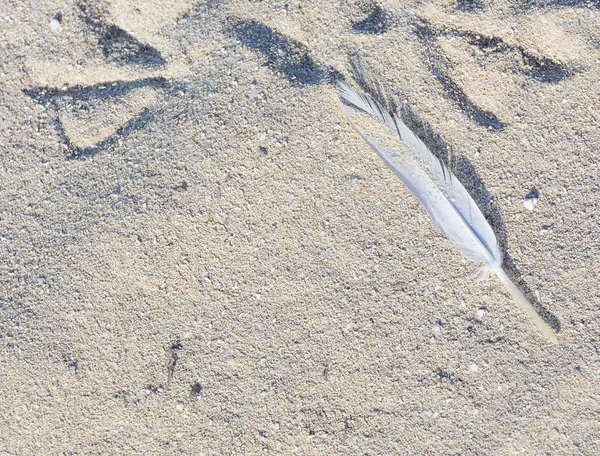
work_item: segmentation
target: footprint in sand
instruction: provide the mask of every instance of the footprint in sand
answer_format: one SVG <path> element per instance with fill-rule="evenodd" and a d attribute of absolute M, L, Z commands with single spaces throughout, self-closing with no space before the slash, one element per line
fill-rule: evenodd
<path fill-rule="evenodd" d="M 89 32 L 97 38 L 97 45 L 91 52 L 96 53 L 107 63 L 98 68 L 86 68 L 74 74 L 64 68 L 52 67 L 48 70 L 46 62 L 42 64 L 44 79 L 52 83 L 24 88 L 23 92 L 37 102 L 51 107 L 56 113 L 54 121 L 56 129 L 67 151 L 68 158 L 85 158 L 95 155 L 129 134 L 147 124 L 152 114 L 152 108 L 158 99 L 176 90 L 181 90 L 183 85 L 171 82 L 182 72 L 180 64 L 168 65 L 158 49 L 137 39 L 133 34 L 111 21 L 111 16 L 119 15 L 122 22 L 129 21 L 134 29 L 140 21 L 133 21 L 130 2 L 116 0 L 109 5 L 102 2 L 81 1 L 77 3 L 79 14 Z M 161 9 L 163 15 L 160 20 L 145 25 L 144 31 L 147 38 L 159 28 L 188 8 L 185 2 L 173 2 L 169 7 Z"/>
<path fill-rule="evenodd" d="M 469 18 L 478 18 L 478 11 L 487 7 L 483 1 L 458 0 L 453 11 L 433 21 L 424 17 L 415 16 L 404 22 L 412 26 L 414 34 L 421 43 L 422 57 L 432 75 L 436 78 L 444 93 L 464 115 L 477 124 L 491 130 L 503 130 L 507 125 L 490 109 L 482 106 L 489 105 L 490 94 L 496 85 L 510 86 L 515 93 L 523 88 L 517 83 L 531 81 L 543 84 L 556 84 L 584 70 L 584 65 L 568 61 L 571 54 L 560 52 L 563 44 L 569 43 L 573 49 L 583 48 L 560 32 L 557 27 L 542 17 L 537 19 L 535 30 L 544 30 L 542 22 L 547 22 L 546 27 L 549 36 L 559 36 L 564 38 L 553 47 L 546 41 L 545 46 L 551 54 L 565 59 L 550 57 L 539 51 L 538 43 L 531 42 L 529 46 L 519 45 L 518 41 L 526 42 L 528 37 L 516 41 L 514 36 L 505 37 L 503 33 L 502 20 L 492 21 L 482 19 L 480 27 L 484 29 L 499 30 L 498 34 L 483 33 L 462 24 L 463 13 L 470 13 Z M 351 29 L 356 33 L 380 35 L 387 32 L 402 20 L 374 3 L 364 19 L 353 24 Z M 479 77 L 462 80 L 461 74 L 479 75 Z M 522 31 L 517 31 L 516 36 L 527 34 Z M 517 76 L 509 81 L 510 74 Z"/>

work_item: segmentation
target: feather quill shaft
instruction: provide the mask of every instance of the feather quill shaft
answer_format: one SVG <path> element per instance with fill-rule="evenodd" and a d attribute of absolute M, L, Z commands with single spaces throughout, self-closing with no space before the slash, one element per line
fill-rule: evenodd
<path fill-rule="evenodd" d="M 372 98 L 357 91 L 344 81 L 337 81 L 336 86 L 337 93 L 345 104 L 342 107 L 351 124 L 361 137 L 405 185 L 423 206 L 436 226 L 468 260 L 485 263 L 479 270 L 486 274 L 494 272 L 517 303 L 550 341 L 556 342 L 557 338 L 552 328 L 546 323 L 502 269 L 502 255 L 494 232 L 475 202 L 460 182 L 453 174 L 402 121 L 396 114 L 388 111 Z M 369 114 L 391 129 L 396 132 L 408 151 L 400 151 L 382 147 L 375 139 L 370 137 L 352 123 L 348 114 L 355 111 Z"/>

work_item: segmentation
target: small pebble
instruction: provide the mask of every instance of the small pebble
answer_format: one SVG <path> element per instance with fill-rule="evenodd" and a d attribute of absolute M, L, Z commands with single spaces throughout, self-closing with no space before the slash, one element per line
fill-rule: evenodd
<path fill-rule="evenodd" d="M 539 198 L 531 196 L 533 197 L 528 197 L 524 199 L 523 203 L 524 207 L 530 211 L 532 211 L 537 203 Z"/>
<path fill-rule="evenodd" d="M 486 312 L 486 310 L 482 308 L 477 311 L 477 314 L 479 318 L 483 318 L 485 316 Z"/>
<path fill-rule="evenodd" d="M 438 320 L 432 326 L 432 330 L 436 332 L 438 332 L 440 331 L 442 327 L 442 323 Z"/>
<path fill-rule="evenodd" d="M 560 437 L 560 433 L 556 430 L 558 429 L 553 428 L 550 432 L 549 434 L 549 438 L 552 440 L 555 440 Z"/>
<path fill-rule="evenodd" d="M 51 30 L 55 31 L 59 29 L 61 26 L 63 15 L 61 11 L 57 12 L 59 13 L 56 13 L 52 20 L 51 19 L 50 26 Z"/>
<path fill-rule="evenodd" d="M 479 369 L 479 367 L 475 364 L 474 363 L 469 366 L 469 370 L 472 372 L 477 372 Z"/>

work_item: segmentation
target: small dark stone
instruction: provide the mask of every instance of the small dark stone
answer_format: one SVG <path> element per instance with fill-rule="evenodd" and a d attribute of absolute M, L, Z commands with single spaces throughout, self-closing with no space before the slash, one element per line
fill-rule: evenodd
<path fill-rule="evenodd" d="M 195 382 L 192 386 L 190 392 L 190 398 L 196 398 L 201 394 L 203 389 L 202 385 L 198 382 Z"/>
<path fill-rule="evenodd" d="M 268 154 L 268 149 L 266 147 L 262 146 L 260 146 L 259 149 L 259 154 L 265 156 Z"/>

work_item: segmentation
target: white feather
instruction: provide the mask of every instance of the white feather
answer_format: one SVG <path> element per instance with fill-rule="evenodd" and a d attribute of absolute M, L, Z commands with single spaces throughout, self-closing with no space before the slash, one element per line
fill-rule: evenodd
<path fill-rule="evenodd" d="M 395 114 L 389 112 L 369 96 L 359 93 L 344 81 L 338 81 L 335 88 L 344 102 L 352 108 L 372 116 L 396 132 L 410 153 L 382 147 L 378 142 L 353 125 L 356 130 L 363 139 L 406 186 L 424 207 L 437 227 L 468 260 L 484 263 L 482 271 L 486 273 L 493 272 L 497 275 L 520 306 L 551 341 L 556 342 L 557 338 L 553 330 L 540 316 L 502 269 L 502 255 L 494 232 L 475 202 L 457 178 Z"/>

